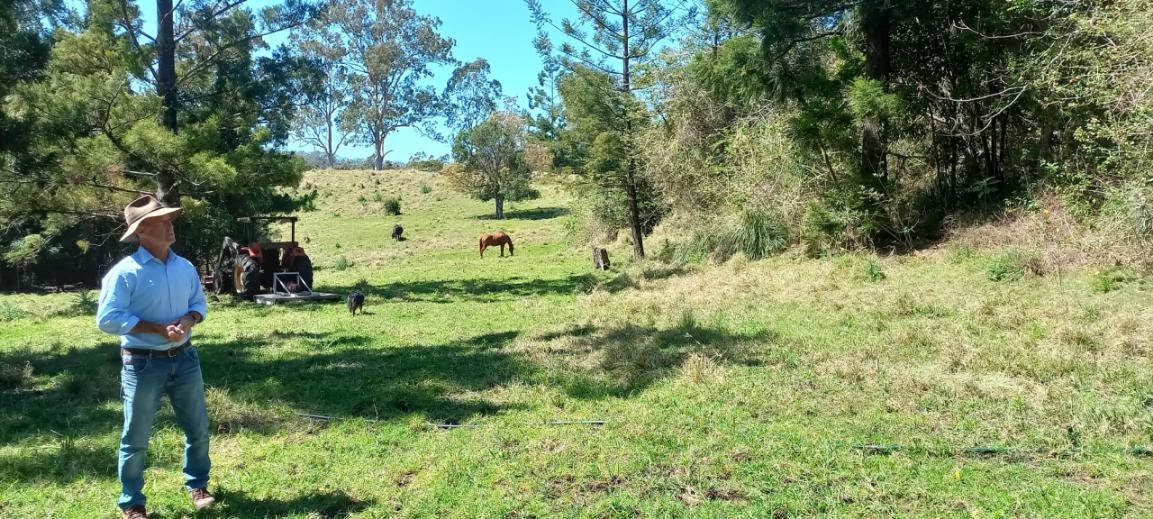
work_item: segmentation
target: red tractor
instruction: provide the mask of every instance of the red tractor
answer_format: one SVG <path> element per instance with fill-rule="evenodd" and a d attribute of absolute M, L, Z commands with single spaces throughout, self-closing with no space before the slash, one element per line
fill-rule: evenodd
<path fill-rule="evenodd" d="M 248 300 L 263 292 L 307 293 L 312 291 L 313 271 L 311 260 L 295 239 L 295 226 L 298 216 L 258 216 L 238 218 L 238 222 L 245 224 L 246 240 L 250 239 L 247 245 L 240 245 L 230 238 L 225 236 L 220 254 L 212 268 L 212 284 L 216 294 L 231 293 Z M 291 241 L 283 242 L 261 241 L 254 237 L 257 222 L 287 222 L 291 224 Z"/>

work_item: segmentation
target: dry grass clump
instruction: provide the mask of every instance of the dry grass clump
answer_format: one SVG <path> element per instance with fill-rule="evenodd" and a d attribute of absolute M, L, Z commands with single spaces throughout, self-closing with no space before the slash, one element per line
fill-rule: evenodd
<path fill-rule="evenodd" d="M 31 362 L 27 361 L 22 364 L 10 364 L 0 365 L 0 388 L 20 388 L 31 384 L 33 380 L 33 369 Z"/>
<path fill-rule="evenodd" d="M 1133 265 L 1148 268 L 1153 265 L 1146 251 L 1119 238 L 1088 227 L 1078 222 L 1057 196 L 1047 196 L 1039 200 L 1040 209 L 1035 211 L 1016 210 L 992 220 L 979 223 L 958 219 L 948 223 L 944 242 L 955 248 L 994 249 L 1016 249 L 1036 252 L 1032 269 L 1039 273 L 1055 273 L 1096 266 Z"/>

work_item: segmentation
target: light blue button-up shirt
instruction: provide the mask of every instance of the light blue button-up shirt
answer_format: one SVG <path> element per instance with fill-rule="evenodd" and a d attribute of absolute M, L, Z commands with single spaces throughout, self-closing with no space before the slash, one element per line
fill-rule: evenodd
<path fill-rule="evenodd" d="M 207 317 L 207 307 L 198 272 L 191 262 L 169 250 L 167 263 L 160 261 L 141 246 L 135 253 L 122 259 L 103 277 L 96 320 L 99 328 L 105 332 L 121 336 L 121 347 L 163 350 L 179 346 L 181 342 L 169 342 L 165 336 L 152 333 L 129 333 L 141 320 L 165 324 L 173 323 L 190 311 L 196 311 L 203 317 Z"/>

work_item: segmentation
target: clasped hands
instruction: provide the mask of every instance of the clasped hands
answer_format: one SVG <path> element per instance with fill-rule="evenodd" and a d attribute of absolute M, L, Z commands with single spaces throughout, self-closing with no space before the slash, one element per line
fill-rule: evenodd
<path fill-rule="evenodd" d="M 186 314 L 177 320 L 169 324 L 165 328 L 166 339 L 170 342 L 184 342 L 194 325 L 197 324 L 197 320 L 190 314 Z"/>

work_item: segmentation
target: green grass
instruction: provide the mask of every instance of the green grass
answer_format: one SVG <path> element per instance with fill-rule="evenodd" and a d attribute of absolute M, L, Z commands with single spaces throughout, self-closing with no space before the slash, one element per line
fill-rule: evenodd
<path fill-rule="evenodd" d="M 612 249 L 614 270 L 593 273 L 587 247 L 565 241 L 568 199 L 547 186 L 542 199 L 508 208 L 509 220 L 491 220 L 492 206 L 454 195 L 433 173 L 310 173 L 305 182 L 321 193 L 317 211 L 305 214 L 297 229 L 315 263 L 318 288 L 343 293 L 358 287 L 366 292 L 365 316 L 350 317 L 342 304 L 259 306 L 222 300 L 210 302 L 210 318 L 197 331 L 213 424 L 213 485 L 223 498 L 218 510 L 197 517 L 575 517 L 1012 516 L 1151 516 L 1153 460 L 1125 450 L 1153 446 L 1153 312 L 1147 283 L 1131 274 L 1101 290 L 1100 275 L 1088 272 L 989 281 L 987 266 L 1001 261 L 998 250 L 888 258 L 849 256 L 812 260 L 789 254 L 757 262 L 739 255 L 722 265 L 670 265 L 629 261 L 627 245 Z M 96 332 L 82 296 L 0 295 L 0 516 L 115 517 L 115 449 L 121 420 L 115 338 Z M 165 410 L 151 447 L 147 489 L 153 509 L 166 518 L 192 516 L 180 485 L 181 434 Z M 513 258 L 476 254 L 478 234 L 505 229 L 518 245 Z M 404 214 L 389 217 L 378 202 L 359 203 L 356 195 L 374 190 L 404 199 Z M 407 241 L 390 240 L 392 223 L 404 224 Z M 602 426 L 549 422 L 604 419 Z M 1008 449 L 986 453 L 964 451 L 972 446 Z M 900 445 L 899 449 L 859 449 L 860 445 Z"/>

